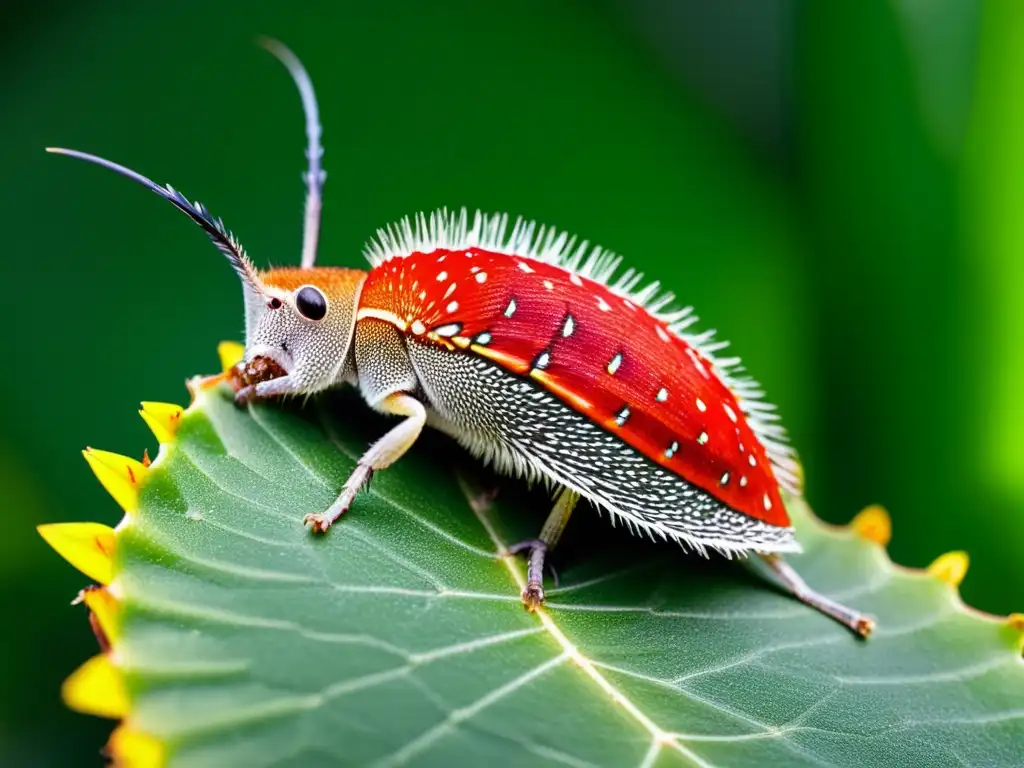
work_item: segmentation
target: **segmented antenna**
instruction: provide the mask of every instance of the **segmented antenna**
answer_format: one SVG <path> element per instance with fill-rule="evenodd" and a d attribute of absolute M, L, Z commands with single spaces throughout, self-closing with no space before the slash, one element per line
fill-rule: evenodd
<path fill-rule="evenodd" d="M 272 38 L 262 37 L 257 41 L 286 67 L 300 93 L 306 122 L 308 169 L 304 176 L 307 188 L 301 268 L 311 268 L 315 264 L 319 238 L 322 204 L 322 189 L 327 175 L 321 166 L 321 159 L 324 151 L 321 142 L 322 129 L 315 92 L 310 78 L 298 57 L 282 43 Z"/>
<path fill-rule="evenodd" d="M 192 203 L 170 185 L 161 186 L 132 170 L 113 162 L 97 156 L 75 150 L 52 147 L 47 147 L 47 152 L 69 156 L 90 162 L 112 170 L 137 182 L 164 198 L 185 214 L 205 231 L 219 251 L 226 256 L 240 277 L 256 291 L 261 292 L 261 283 L 255 266 L 247 256 L 240 242 L 224 225 L 220 218 L 216 218 L 198 201 Z"/>

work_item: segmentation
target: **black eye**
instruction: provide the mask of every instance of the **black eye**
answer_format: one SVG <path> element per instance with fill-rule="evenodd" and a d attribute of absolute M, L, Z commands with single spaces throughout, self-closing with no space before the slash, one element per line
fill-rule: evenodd
<path fill-rule="evenodd" d="M 312 286 L 304 286 L 297 291 L 295 298 L 296 306 L 300 314 L 308 319 L 316 321 L 321 319 L 326 315 L 327 309 L 327 302 L 325 297 L 320 290 Z"/>

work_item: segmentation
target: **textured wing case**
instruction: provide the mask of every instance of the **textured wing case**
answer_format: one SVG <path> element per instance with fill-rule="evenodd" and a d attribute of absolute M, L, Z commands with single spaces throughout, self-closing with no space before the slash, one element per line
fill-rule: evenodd
<path fill-rule="evenodd" d="M 768 526 L 789 526 L 773 461 L 714 361 L 671 329 L 670 325 L 636 301 L 602 283 L 557 264 L 475 247 L 439 249 L 386 259 L 374 267 L 363 290 L 359 314 L 391 321 L 416 342 L 487 360 L 506 372 L 534 383 L 672 476 L 698 488 L 737 514 Z"/>

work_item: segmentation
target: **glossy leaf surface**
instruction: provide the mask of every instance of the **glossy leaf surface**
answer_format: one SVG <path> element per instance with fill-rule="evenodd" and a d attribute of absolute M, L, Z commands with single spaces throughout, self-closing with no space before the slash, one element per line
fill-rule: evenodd
<path fill-rule="evenodd" d="M 309 402 L 305 409 L 259 406 L 239 411 L 222 391 L 210 391 L 186 413 L 175 441 L 149 470 L 136 521 L 118 536 L 118 582 L 123 610 L 118 657 L 127 677 L 134 726 L 165 741 L 173 766 L 453 765 L 610 766 L 730 765 L 1011 764 L 1024 737 L 1024 677 L 1018 629 L 962 608 L 954 589 L 934 577 L 892 566 L 881 547 L 845 529 L 827 529 L 798 504 L 790 508 L 807 553 L 791 560 L 811 585 L 877 616 L 879 627 L 867 643 L 771 587 L 739 564 L 686 557 L 674 546 L 642 541 L 582 508 L 555 559 L 562 577 L 543 614 L 526 614 L 519 605 L 522 563 L 496 557 L 506 544 L 535 534 L 547 510 L 544 496 L 505 482 L 493 502 L 485 492 L 495 482 L 439 436 L 430 436 L 399 465 L 376 476 L 372 488 L 326 537 L 314 538 L 301 525 L 302 515 L 329 505 L 362 448 L 384 428 L 349 394 Z"/>

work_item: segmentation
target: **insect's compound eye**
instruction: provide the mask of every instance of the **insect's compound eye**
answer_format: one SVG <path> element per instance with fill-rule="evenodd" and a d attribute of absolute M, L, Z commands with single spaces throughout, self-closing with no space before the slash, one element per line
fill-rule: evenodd
<path fill-rule="evenodd" d="M 282 305 L 282 301 L 276 297 L 272 297 L 267 303 L 268 308 L 275 310 L 280 309 Z"/>
<path fill-rule="evenodd" d="M 320 320 L 326 315 L 327 309 L 327 300 L 323 293 L 317 288 L 313 286 L 308 285 L 300 288 L 295 295 L 295 299 L 296 307 L 301 315 L 307 319 L 315 321 Z"/>

